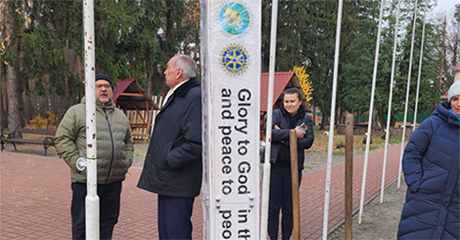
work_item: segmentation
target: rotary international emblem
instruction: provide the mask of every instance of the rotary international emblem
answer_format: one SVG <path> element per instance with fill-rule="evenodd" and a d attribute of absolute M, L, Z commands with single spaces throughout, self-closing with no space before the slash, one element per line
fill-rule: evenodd
<path fill-rule="evenodd" d="M 238 44 L 231 44 L 224 48 L 224 49 L 221 53 L 220 58 L 220 62 L 221 66 L 225 72 L 233 76 L 239 76 L 247 70 L 248 66 L 248 58 L 249 56 L 245 48 L 244 48 Z"/>
<path fill-rule="evenodd" d="M 225 5 L 221 10 L 219 16 L 219 20 L 221 25 L 225 32 L 231 35 L 239 35 L 243 33 L 248 27 L 250 22 L 250 15 L 247 9 L 241 4 L 232 2 Z"/>

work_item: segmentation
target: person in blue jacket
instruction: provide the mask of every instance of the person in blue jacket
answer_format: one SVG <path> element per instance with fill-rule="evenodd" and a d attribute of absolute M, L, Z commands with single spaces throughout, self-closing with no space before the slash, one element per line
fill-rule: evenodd
<path fill-rule="evenodd" d="M 299 185 L 302 177 L 301 173 L 304 166 L 304 150 L 308 149 L 312 146 L 314 139 L 314 135 L 312 121 L 310 116 L 306 114 L 302 102 L 300 90 L 296 88 L 290 88 L 285 91 L 281 108 L 273 111 L 272 130 L 272 146 L 270 160 L 271 164 L 270 183 L 269 205 L 268 232 L 270 239 L 277 239 L 278 235 L 279 218 L 280 208 L 282 212 L 281 228 L 282 226 L 282 239 L 289 239 L 292 233 L 293 225 L 292 192 L 290 158 L 290 151 L 289 130 L 295 129 L 297 140 L 298 159 Z M 299 126 L 303 123 L 307 126 L 306 131 Z"/>
<path fill-rule="evenodd" d="M 398 231 L 398 239 L 460 239 L 459 210 L 459 165 L 460 159 L 459 152 L 460 144 L 459 140 L 460 130 L 460 81 L 456 81 L 450 88 L 448 92 L 448 100 L 440 103 L 429 118 L 422 122 L 412 135 L 409 142 L 406 146 L 402 162 L 405 179 L 408 187 L 406 195 L 406 201 L 402 213 Z"/>
<path fill-rule="evenodd" d="M 190 219 L 192 215 L 194 198 L 200 194 L 202 179 L 202 146 L 201 131 L 202 127 L 201 120 L 201 91 L 200 82 L 196 79 L 197 67 L 195 61 L 187 55 L 175 55 L 167 64 L 167 68 L 164 73 L 166 84 L 171 88 L 164 99 L 162 109 L 157 116 L 142 173 L 139 180 L 138 187 L 145 190 L 158 194 L 158 225 L 159 239 L 192 239 L 192 223 Z"/>

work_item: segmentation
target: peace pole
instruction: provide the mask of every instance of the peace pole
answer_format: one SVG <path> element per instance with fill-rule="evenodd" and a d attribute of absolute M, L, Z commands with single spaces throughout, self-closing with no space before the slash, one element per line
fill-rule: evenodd
<path fill-rule="evenodd" d="M 259 240 L 260 206 L 260 153 L 259 149 L 260 133 L 260 93 L 261 63 L 261 0 L 207 0 L 199 2 L 202 9 L 201 28 L 202 95 L 203 129 L 203 186 L 202 190 L 203 210 L 203 239 L 250 239 Z"/>

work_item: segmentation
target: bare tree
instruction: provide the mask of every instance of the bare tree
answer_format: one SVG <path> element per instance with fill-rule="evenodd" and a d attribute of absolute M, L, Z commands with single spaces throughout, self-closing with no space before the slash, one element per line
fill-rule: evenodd
<path fill-rule="evenodd" d="M 446 42 L 445 44 L 446 48 L 444 66 L 444 74 L 446 77 L 445 81 L 445 85 L 446 91 L 451 84 L 452 84 L 454 80 L 453 67 L 460 63 L 460 58 L 459 60 L 460 54 L 460 4 L 456 4 L 455 7 L 454 15 L 450 25 L 447 30 L 446 37 Z"/>

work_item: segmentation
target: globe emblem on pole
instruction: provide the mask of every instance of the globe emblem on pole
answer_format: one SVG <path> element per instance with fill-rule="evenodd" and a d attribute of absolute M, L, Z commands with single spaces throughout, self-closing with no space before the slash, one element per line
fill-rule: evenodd
<path fill-rule="evenodd" d="M 244 48 L 238 44 L 231 44 L 224 48 L 225 49 L 221 52 L 220 59 L 220 64 L 223 70 L 228 74 L 235 76 L 239 76 L 247 70 L 248 66 L 248 59 L 249 55 L 245 48 Z"/>
<path fill-rule="evenodd" d="M 248 27 L 250 22 L 250 15 L 248 11 L 242 4 L 238 3 L 227 3 L 221 10 L 219 16 L 219 20 L 221 25 L 225 32 L 231 35 L 239 35 L 243 33 Z"/>

